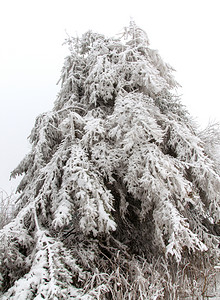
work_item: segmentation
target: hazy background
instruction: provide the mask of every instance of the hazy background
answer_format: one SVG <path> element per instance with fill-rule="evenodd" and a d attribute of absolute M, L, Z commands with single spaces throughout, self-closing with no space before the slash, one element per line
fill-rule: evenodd
<path fill-rule="evenodd" d="M 59 78 L 64 58 L 68 52 L 67 48 L 62 45 L 66 37 L 66 30 L 70 35 L 81 34 L 90 29 L 108 35 L 115 35 L 128 25 L 131 17 L 135 20 L 138 25 L 148 33 L 152 48 L 158 49 L 163 59 L 176 69 L 176 78 L 183 87 L 179 92 L 182 96 L 182 101 L 201 126 L 205 127 L 210 119 L 219 120 L 220 97 L 219 92 L 220 48 L 220 35 L 219 0 L 137 0 L 133 1 L 117 0 L 106 1 L 92 0 L 83 1 L 67 0 L 5 0 L 0 3 L 0 187 L 9 192 L 17 186 L 17 181 L 8 181 L 11 172 L 30 149 L 27 139 L 34 124 L 35 119 L 38 114 L 52 109 L 59 88 L 56 84 Z"/>

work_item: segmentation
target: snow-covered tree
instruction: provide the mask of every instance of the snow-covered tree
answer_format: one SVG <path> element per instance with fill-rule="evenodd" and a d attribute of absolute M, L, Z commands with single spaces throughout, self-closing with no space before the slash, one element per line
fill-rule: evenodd
<path fill-rule="evenodd" d="M 39 115 L 30 136 L 32 149 L 12 173 L 13 177 L 24 175 L 19 185 L 18 211 L 16 218 L 0 231 L 0 277 L 2 293 L 1 299 L 177 299 L 183 297 L 205 295 L 207 278 L 203 281 L 205 271 L 216 265 L 220 235 L 219 216 L 220 178 L 216 166 L 184 107 L 174 92 L 178 85 L 173 76 L 171 66 L 163 62 L 157 51 L 150 48 L 147 35 L 132 21 L 119 38 L 111 38 L 89 31 L 80 38 L 70 38 L 66 41 L 71 53 L 65 60 L 61 76 L 61 89 L 52 111 Z"/>

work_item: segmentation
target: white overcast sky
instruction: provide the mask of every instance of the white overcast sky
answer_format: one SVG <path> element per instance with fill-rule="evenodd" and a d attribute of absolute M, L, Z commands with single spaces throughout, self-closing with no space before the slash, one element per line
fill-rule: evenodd
<path fill-rule="evenodd" d="M 71 35 L 81 34 L 90 29 L 108 35 L 115 35 L 128 25 L 131 17 L 135 20 L 138 25 L 148 33 L 152 48 L 158 49 L 163 59 L 172 65 L 176 70 L 175 76 L 181 85 L 182 102 L 186 105 L 190 112 L 203 127 L 208 123 L 209 119 L 219 120 L 220 97 L 219 93 L 220 85 L 219 81 L 220 61 L 220 0 L 136 0 L 132 1 L 118 0 L 105 1 L 104 0 L 2 0 L 0 4 L 0 187 L 9 192 L 17 186 L 17 181 L 8 181 L 10 173 L 30 149 L 27 139 L 33 126 L 36 116 L 41 113 L 52 109 L 59 88 L 56 84 L 59 78 L 64 58 L 68 52 L 62 44 L 66 36 L 65 30 Z"/>

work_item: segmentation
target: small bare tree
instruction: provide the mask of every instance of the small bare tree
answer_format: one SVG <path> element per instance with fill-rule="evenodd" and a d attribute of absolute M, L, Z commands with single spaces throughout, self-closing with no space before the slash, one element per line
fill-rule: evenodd
<path fill-rule="evenodd" d="M 15 214 L 15 197 L 13 192 L 10 194 L 8 194 L 5 190 L 1 189 L 0 190 L 0 229 L 1 229 L 12 220 Z"/>
<path fill-rule="evenodd" d="M 219 174 L 220 172 L 220 122 L 210 121 L 206 128 L 199 133 L 200 138 L 201 138 L 204 143 L 204 148 L 208 156 L 215 162 L 215 166 Z"/>

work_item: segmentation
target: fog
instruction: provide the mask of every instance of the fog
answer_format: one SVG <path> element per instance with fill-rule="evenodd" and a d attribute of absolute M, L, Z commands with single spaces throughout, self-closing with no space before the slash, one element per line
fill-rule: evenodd
<path fill-rule="evenodd" d="M 219 32 L 220 24 L 218 0 L 205 1 L 189 0 L 181 1 L 169 0 L 103 1 L 74 1 L 66 0 L 58 1 L 44 0 L 33 1 L 23 0 L 15 1 L 5 1 L 1 4 L 0 21 L 0 34 L 1 38 L 0 59 L 0 136 L 1 143 L 0 152 L 0 188 L 5 190 L 9 193 L 16 187 L 17 181 L 9 181 L 10 173 L 29 150 L 30 146 L 27 140 L 38 114 L 52 109 L 60 85 L 55 85 L 59 78 L 64 58 L 68 52 L 68 48 L 62 45 L 67 35 L 79 35 L 90 29 L 109 35 L 115 35 L 128 25 L 131 17 L 135 20 L 138 25 L 147 32 L 151 43 L 151 47 L 158 49 L 163 59 L 176 69 L 175 77 L 183 87 L 179 91 L 183 102 L 197 122 L 203 127 L 211 120 L 219 120 L 219 91 L 220 49 Z"/>

